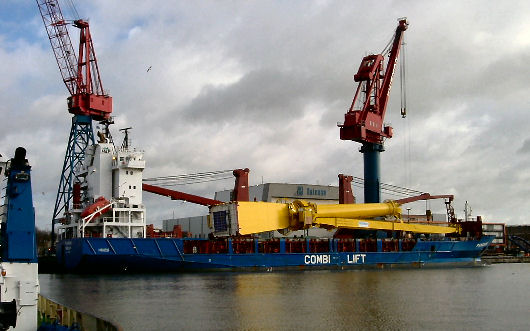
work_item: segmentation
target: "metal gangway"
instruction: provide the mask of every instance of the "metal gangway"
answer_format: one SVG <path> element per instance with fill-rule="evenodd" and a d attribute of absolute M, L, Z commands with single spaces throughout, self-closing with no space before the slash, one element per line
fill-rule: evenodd
<path fill-rule="evenodd" d="M 527 240 L 521 237 L 515 235 L 511 235 L 507 238 L 511 241 L 511 243 L 518 247 L 523 251 L 526 253 L 530 253 L 530 242 Z"/>

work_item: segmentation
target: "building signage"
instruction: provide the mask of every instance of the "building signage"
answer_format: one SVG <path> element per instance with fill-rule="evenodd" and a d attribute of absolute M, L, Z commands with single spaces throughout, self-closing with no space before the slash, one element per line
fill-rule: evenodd
<path fill-rule="evenodd" d="M 325 197 L 327 194 L 327 190 L 321 189 L 312 188 L 306 187 L 305 190 L 303 186 L 297 186 L 296 196 L 312 196 Z"/>

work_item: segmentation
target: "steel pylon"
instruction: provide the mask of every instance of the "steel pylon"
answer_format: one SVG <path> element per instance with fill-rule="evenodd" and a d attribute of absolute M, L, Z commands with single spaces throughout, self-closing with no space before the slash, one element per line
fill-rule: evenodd
<path fill-rule="evenodd" d="M 52 248 L 55 248 L 55 225 L 69 209 L 72 196 L 72 191 L 73 185 L 76 181 L 77 177 L 74 171 L 80 166 L 85 158 L 85 154 L 87 147 L 95 143 L 92 124 L 92 117 L 83 115 L 74 115 L 72 118 L 72 124 L 67 147 L 60 180 L 56 198 L 52 222 Z"/>

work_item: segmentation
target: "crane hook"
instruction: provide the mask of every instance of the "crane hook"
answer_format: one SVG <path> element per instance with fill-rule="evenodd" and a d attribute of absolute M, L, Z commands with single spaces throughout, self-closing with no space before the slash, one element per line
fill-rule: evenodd
<path fill-rule="evenodd" d="M 400 113 L 401 111 L 401 114 L 402 118 L 406 118 L 406 107 L 402 107 Z"/>

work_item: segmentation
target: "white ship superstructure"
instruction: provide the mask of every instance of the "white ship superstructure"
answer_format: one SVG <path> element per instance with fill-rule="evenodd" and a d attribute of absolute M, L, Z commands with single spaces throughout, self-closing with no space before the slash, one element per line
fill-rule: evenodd
<path fill-rule="evenodd" d="M 73 195 L 73 206 L 59 227 L 59 238 L 63 239 L 79 237 L 128 238 L 145 238 L 146 234 L 145 208 L 142 202 L 142 179 L 145 162 L 142 151 L 130 147 L 128 141 L 128 135 L 126 130 L 124 142 L 121 147 L 116 147 L 102 132 L 98 133 L 99 139 L 98 143 L 87 148 L 86 155 L 83 165 L 77 172 L 82 182 L 74 184 Z"/>

